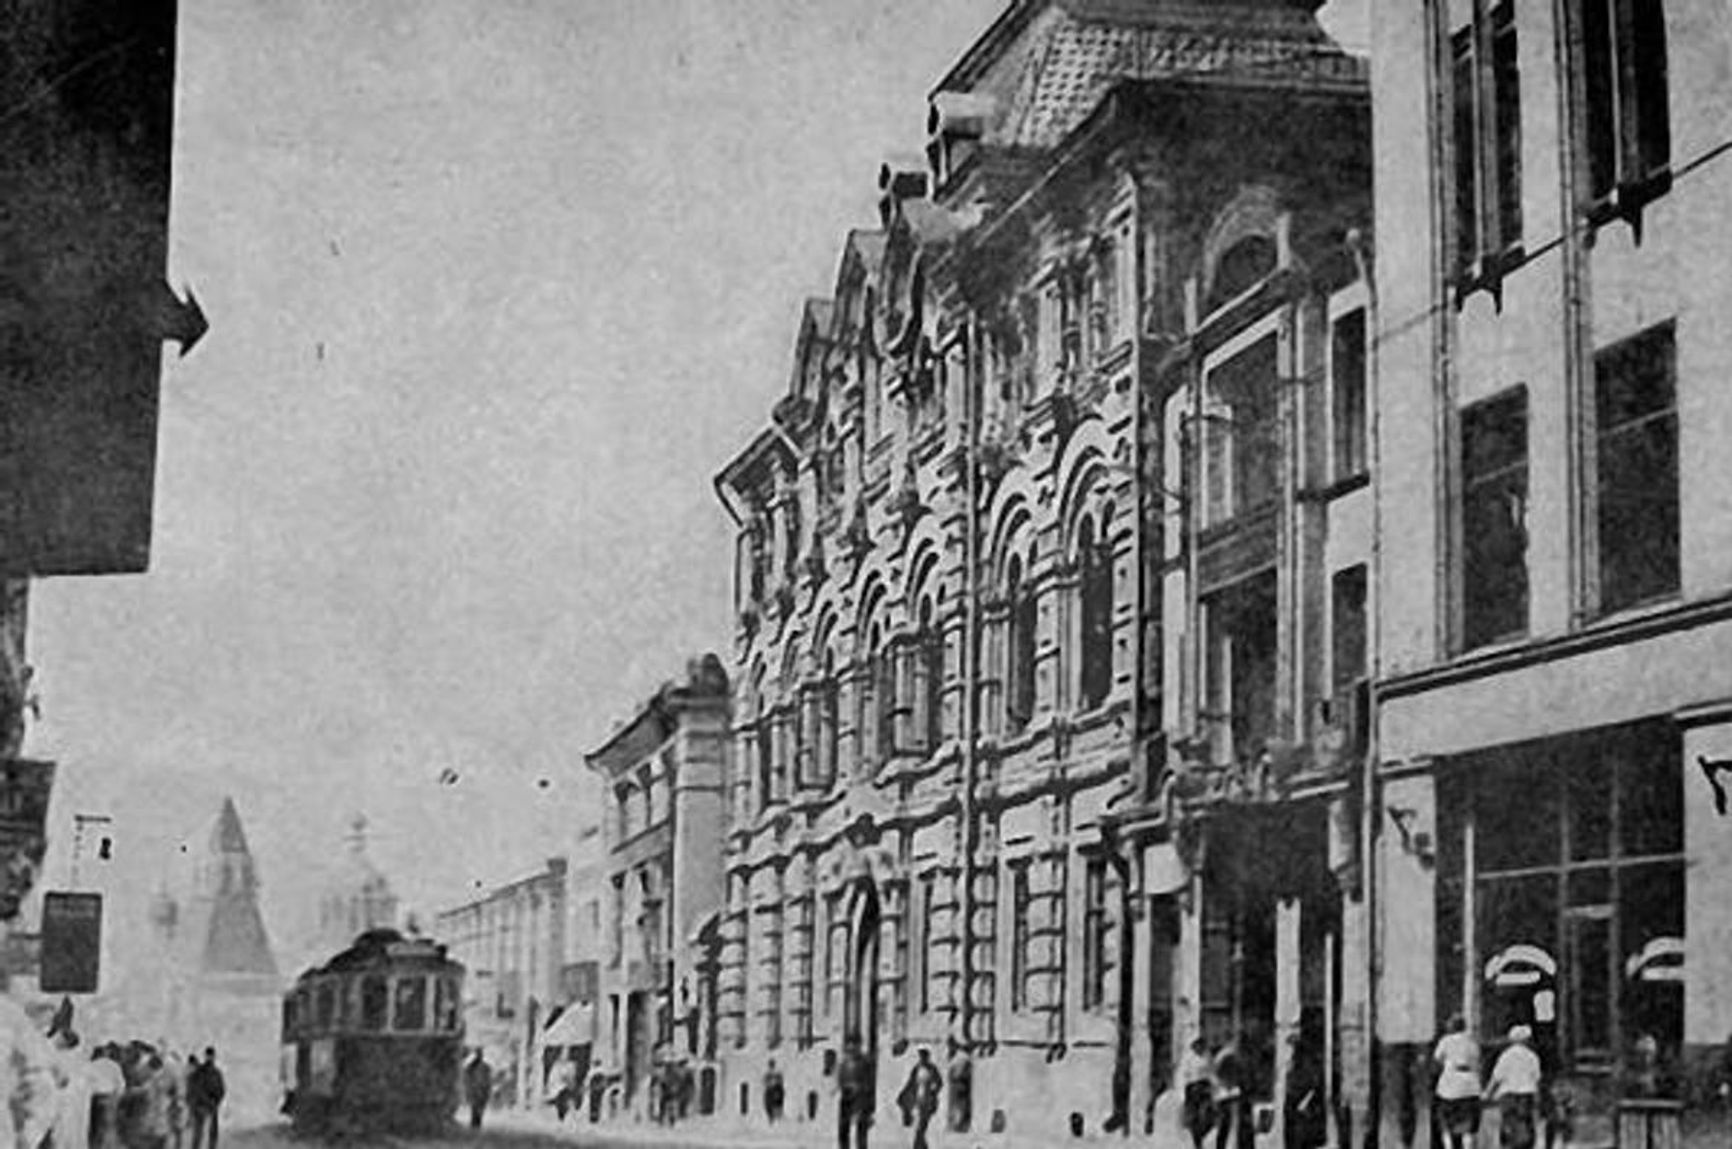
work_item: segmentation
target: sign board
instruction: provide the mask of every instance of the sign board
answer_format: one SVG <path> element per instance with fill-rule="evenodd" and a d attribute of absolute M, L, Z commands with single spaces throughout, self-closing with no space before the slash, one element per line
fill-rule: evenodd
<path fill-rule="evenodd" d="M 96 893 L 78 892 L 47 892 L 43 904 L 39 989 L 45 993 L 94 993 L 98 989 L 101 949 L 102 896 Z"/>
<path fill-rule="evenodd" d="M 0 0 L 7 50 L 0 58 L 0 151 L 7 159 L 0 167 L 0 242 L 7 254 L 0 272 L 0 574 L 23 576 L 143 571 L 149 557 L 162 349 L 186 311 L 166 283 L 177 11 L 174 0 Z"/>

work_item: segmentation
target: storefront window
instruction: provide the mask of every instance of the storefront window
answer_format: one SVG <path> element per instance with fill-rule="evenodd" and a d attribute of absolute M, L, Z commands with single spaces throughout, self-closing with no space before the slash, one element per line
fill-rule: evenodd
<path fill-rule="evenodd" d="M 1470 964 L 1479 977 L 1481 1033 L 1490 1039 L 1517 1023 L 1533 1026 L 1544 1059 L 1565 1071 L 1610 1071 L 1624 1066 L 1639 1040 L 1650 1038 L 1663 1059 L 1675 1056 L 1683 1036 L 1683 899 L 1681 746 L 1669 722 L 1650 722 L 1500 750 L 1460 760 L 1440 778 L 1440 828 L 1448 840 L 1440 845 L 1439 969 L 1456 969 L 1465 923 L 1452 901 L 1468 892 L 1475 926 Z M 1472 842 L 1473 881 L 1465 876 L 1465 842 Z M 1456 986 L 1441 985 L 1446 1005 Z"/>

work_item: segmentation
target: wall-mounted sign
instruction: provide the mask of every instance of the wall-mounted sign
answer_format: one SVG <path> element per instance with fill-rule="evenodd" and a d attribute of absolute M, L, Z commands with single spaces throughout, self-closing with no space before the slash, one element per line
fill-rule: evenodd
<path fill-rule="evenodd" d="M 43 993 L 94 993 L 98 990 L 101 950 L 102 898 L 100 894 L 83 892 L 49 892 L 44 896 L 39 987 Z"/>

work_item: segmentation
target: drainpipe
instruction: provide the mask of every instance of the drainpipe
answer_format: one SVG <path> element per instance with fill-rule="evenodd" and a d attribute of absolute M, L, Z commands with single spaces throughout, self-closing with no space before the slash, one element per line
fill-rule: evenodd
<path fill-rule="evenodd" d="M 1366 292 L 1366 328 L 1370 352 L 1366 357 L 1367 389 L 1372 398 L 1369 407 L 1369 458 L 1372 484 L 1371 587 L 1369 682 L 1367 688 L 1367 738 L 1361 761 L 1360 858 L 1362 889 L 1366 915 L 1365 936 L 1367 940 L 1365 1022 L 1361 1040 L 1367 1078 L 1366 1111 L 1363 1117 L 1368 1133 L 1376 1134 L 1373 1118 L 1380 1110 L 1380 1101 L 1371 1085 L 1378 1079 L 1377 1060 L 1378 1005 L 1382 976 L 1382 958 L 1376 846 L 1381 828 L 1381 797 L 1378 792 L 1379 722 L 1378 688 L 1382 664 L 1382 523 L 1379 365 L 1379 302 L 1370 245 L 1358 229 L 1353 229 L 1346 240 Z"/>
<path fill-rule="evenodd" d="M 964 365 L 968 411 L 966 421 L 967 446 L 964 455 L 966 506 L 964 549 L 964 621 L 963 678 L 965 693 L 963 712 L 963 776 L 960 803 L 963 834 L 962 853 L 962 886 L 957 900 L 962 914 L 961 943 L 960 998 L 957 1004 L 962 1046 L 973 1056 L 974 897 L 975 851 L 978 843 L 976 792 L 978 776 L 980 638 L 979 535 L 979 458 L 981 425 L 983 417 L 984 358 L 977 347 L 982 335 L 977 322 L 971 322 L 967 340 L 968 360 Z"/>

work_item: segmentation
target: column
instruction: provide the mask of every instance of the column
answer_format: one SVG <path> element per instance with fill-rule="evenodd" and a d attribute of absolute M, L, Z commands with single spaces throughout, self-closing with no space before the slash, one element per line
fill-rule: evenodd
<path fill-rule="evenodd" d="M 1275 1107 L 1274 1144 L 1283 1144 L 1285 1137 L 1285 1103 L 1288 1076 L 1292 1069 L 1293 1047 L 1299 1034 L 1302 1007 L 1301 992 L 1301 901 L 1295 897 L 1278 900 L 1275 913 L 1276 957 L 1275 1049 L 1273 1095 Z"/>
<path fill-rule="evenodd" d="M 1131 1136 L 1141 1136 L 1145 1116 L 1151 1111 L 1154 1089 L 1151 1079 L 1154 1055 L 1149 1024 L 1153 1011 L 1153 915 L 1149 897 L 1139 892 L 1127 898 L 1129 916 L 1123 927 L 1130 940 L 1131 985 L 1129 1062 L 1130 1082 L 1127 1117 Z"/>

